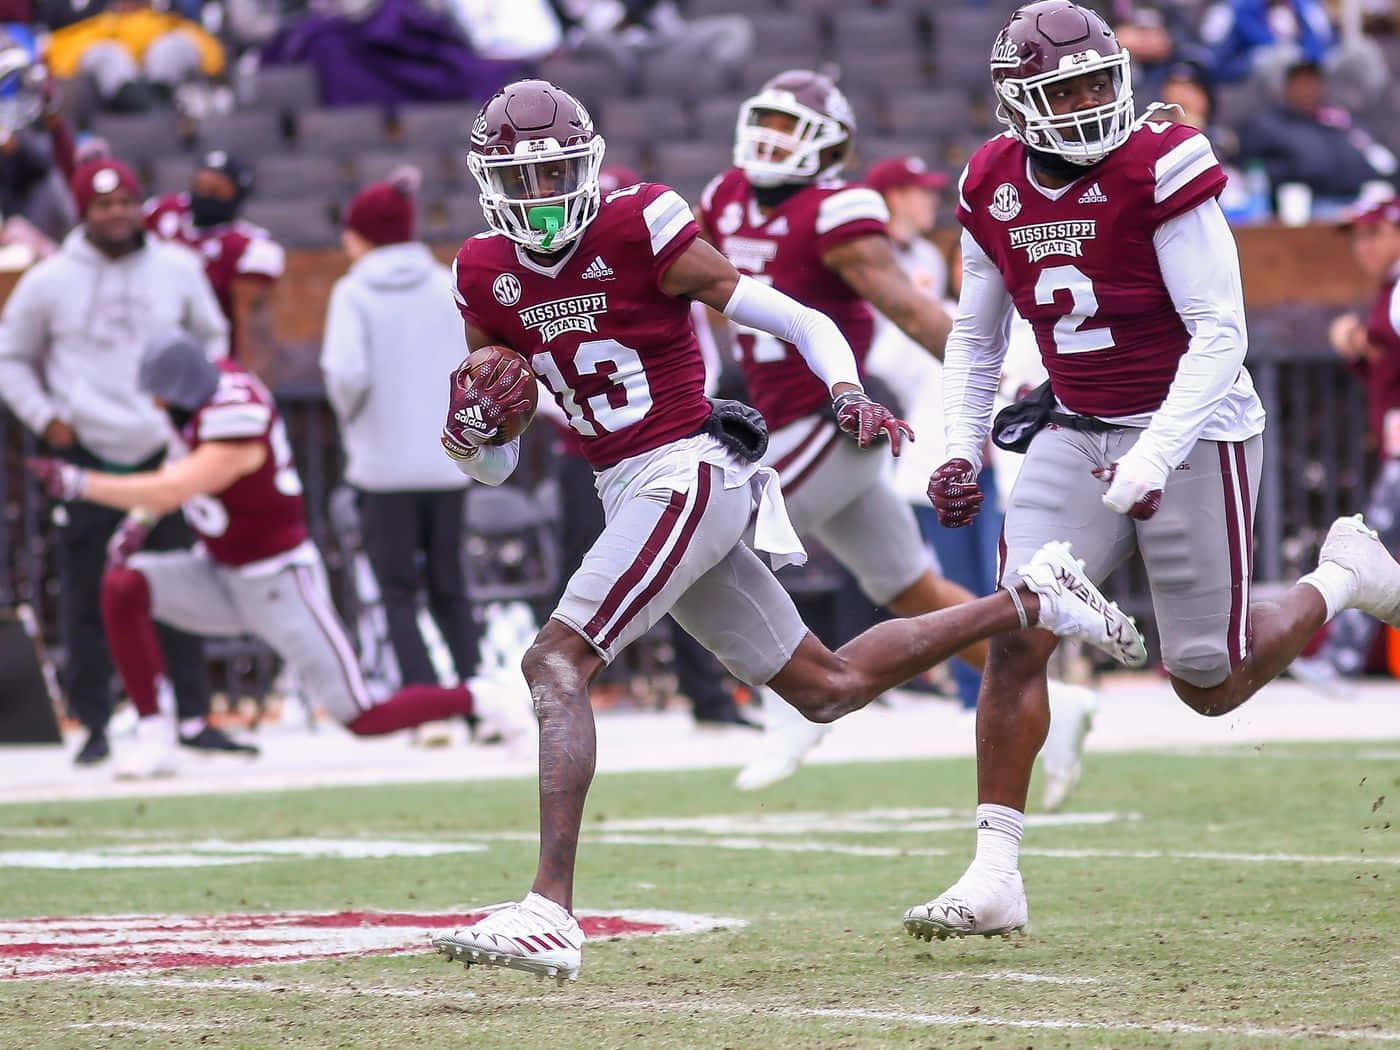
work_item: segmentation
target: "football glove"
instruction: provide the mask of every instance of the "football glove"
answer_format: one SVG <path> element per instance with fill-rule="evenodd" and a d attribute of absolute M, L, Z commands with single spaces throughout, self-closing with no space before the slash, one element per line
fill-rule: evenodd
<path fill-rule="evenodd" d="M 29 457 L 26 461 L 26 467 L 53 500 L 66 502 L 81 498 L 86 487 L 87 471 L 72 464 L 50 457 Z"/>
<path fill-rule="evenodd" d="M 914 440 L 914 432 L 907 423 L 899 419 L 886 407 L 873 400 L 861 390 L 847 390 L 836 396 L 833 401 L 837 424 L 842 431 L 855 438 L 861 448 L 867 448 L 883 434 L 887 436 L 890 442 L 892 455 L 897 457 L 900 453 L 903 437 Z"/>
<path fill-rule="evenodd" d="M 944 463 L 931 476 L 927 491 L 928 498 L 934 507 L 941 525 L 948 528 L 958 528 L 970 524 L 980 510 L 984 497 L 978 484 L 976 469 L 970 461 L 962 458 L 955 458 Z"/>
<path fill-rule="evenodd" d="M 1109 486 L 1102 498 L 1105 505 L 1117 513 L 1125 514 L 1131 518 L 1144 521 L 1150 519 L 1160 507 L 1166 478 L 1161 471 L 1141 462 L 1130 453 L 1107 467 L 1095 468 L 1091 473 Z"/>
<path fill-rule="evenodd" d="M 128 514 L 118 527 L 109 540 L 106 549 L 106 568 L 111 569 L 124 567 L 132 555 L 143 549 L 146 539 L 155 523 L 154 519 L 146 512 L 137 510 Z"/>
<path fill-rule="evenodd" d="M 528 384 L 534 381 L 533 376 L 518 360 L 507 360 L 493 375 L 483 374 L 472 377 L 465 362 L 453 373 L 449 409 L 441 440 L 448 453 L 459 458 L 469 458 L 470 454 L 460 450 L 490 443 L 497 436 L 502 422 L 512 414 L 529 409 Z"/>

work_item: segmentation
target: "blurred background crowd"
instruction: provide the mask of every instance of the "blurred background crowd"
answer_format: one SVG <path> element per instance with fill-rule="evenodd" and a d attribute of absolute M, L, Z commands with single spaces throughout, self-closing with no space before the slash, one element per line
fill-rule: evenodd
<path fill-rule="evenodd" d="M 998 130 L 986 62 L 991 42 L 1012 8 L 1008 2 L 788 0 L 759 9 L 724 0 L 0 0 L 0 271 L 18 273 L 57 250 L 81 216 L 71 188 L 74 171 L 91 158 L 120 157 L 141 187 L 149 230 L 199 251 L 230 328 L 230 351 L 278 394 L 307 492 L 312 535 L 325 552 L 367 668 L 391 684 L 402 676 L 454 678 L 472 660 L 502 659 L 548 610 L 596 527 L 591 481 L 557 428 L 541 420 L 526 436 L 524 466 L 508 486 L 494 491 L 433 479 L 408 487 L 441 493 L 460 531 L 410 544 L 410 558 L 390 564 L 383 525 L 406 512 L 381 494 L 395 486 L 353 465 L 388 432 L 353 435 L 347 424 L 376 377 L 347 365 L 334 336 L 340 275 L 372 297 L 375 283 L 400 279 L 365 254 L 411 243 L 421 247 L 418 280 L 435 281 L 431 252 L 441 261 L 485 225 L 462 160 L 468 127 L 480 103 L 508 80 L 539 74 L 582 98 L 607 140 L 612 179 L 665 181 L 691 200 L 729 163 L 739 104 L 777 71 L 801 66 L 829 72 L 852 101 L 858 122 L 853 177 L 869 175 L 903 225 L 890 233 L 917 259 L 929 295 L 955 297 L 958 275 L 945 196 L 970 152 Z M 1208 136 L 1232 177 L 1221 205 L 1238 227 L 1331 225 L 1366 214 L 1354 237 L 1397 228 L 1393 197 L 1400 151 L 1400 3 L 1387 0 L 1104 0 L 1087 3 L 1106 16 L 1131 54 L 1139 112 L 1160 99 Z M 1387 450 L 1378 400 L 1398 396 L 1351 323 L 1329 324 L 1344 311 L 1299 288 L 1251 310 L 1252 368 L 1276 425 L 1256 540 L 1262 581 L 1290 578 L 1315 550 L 1319 529 L 1341 509 L 1360 509 Z M 5 431 L 0 477 L 0 608 L 30 608 L 61 678 L 79 612 L 64 612 L 62 521 L 22 473 L 21 459 L 45 438 L 1 410 Z M 687 638 L 664 623 L 605 676 L 601 695 L 666 700 L 679 683 L 702 721 L 743 724 L 742 695 Z M 820 558 L 787 581 L 830 644 L 851 636 L 877 616 L 836 565 Z M 247 639 L 208 645 L 219 697 L 265 696 L 275 688 L 279 666 L 268 650 Z M 1400 257 L 1348 270 L 1357 318 Z M 1140 582 L 1125 574 L 1114 586 L 1127 607 L 1148 608 Z M 714 388 L 733 393 L 731 372 L 712 354 Z M 460 585 L 419 588 L 444 578 L 443 557 L 460 569 Z M 959 693 L 945 678 L 928 687 Z"/>

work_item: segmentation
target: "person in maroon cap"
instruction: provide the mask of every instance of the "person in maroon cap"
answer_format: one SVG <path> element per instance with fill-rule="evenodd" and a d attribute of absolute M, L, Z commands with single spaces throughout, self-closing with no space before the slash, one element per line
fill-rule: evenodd
<path fill-rule="evenodd" d="M 190 333 L 212 359 L 226 354 L 227 326 L 197 257 L 185 249 L 146 238 L 141 226 L 141 188 L 130 168 L 112 157 L 97 157 L 78 166 L 70 186 L 82 221 L 64 240 L 59 251 L 23 274 L 0 315 L 0 395 L 19 419 L 57 456 L 77 467 L 121 473 L 154 469 L 165 459 L 169 430 L 165 417 L 137 387 L 137 367 L 151 334 L 175 327 Z M 126 528 L 121 510 L 65 499 L 58 540 L 65 555 L 59 559 L 63 635 L 67 656 L 63 686 L 69 707 L 90 732 L 76 759 L 82 764 L 98 763 L 109 756 L 106 727 L 111 711 L 111 661 L 100 617 L 99 584 L 110 539 Z M 220 750 L 240 747 L 207 723 L 208 685 L 201 641 L 186 634 L 162 628 L 161 637 L 182 720 L 180 737 L 191 746 Z M 166 514 L 149 537 L 153 548 L 183 548 L 193 539 L 180 515 Z"/>
<path fill-rule="evenodd" d="M 1331 345 L 1350 371 L 1366 384 L 1370 432 L 1381 464 L 1363 514 L 1389 550 L 1400 550 L 1400 197 L 1392 196 L 1359 209 L 1341 228 L 1350 232 L 1355 259 L 1368 278 L 1380 283 L 1367 317 L 1351 311 L 1333 320 L 1329 334 Z M 1293 661 L 1292 675 L 1329 693 L 1347 692 L 1344 680 L 1360 676 L 1381 623 L 1359 610 L 1347 609 L 1332 622 L 1325 644 L 1315 657 Z"/>
<path fill-rule="evenodd" d="M 428 610 L 450 651 L 457 678 L 466 682 L 478 665 L 478 632 L 470 608 L 461 557 L 466 479 L 442 453 L 422 421 L 447 414 L 447 378 L 460 360 L 462 331 L 452 292 L 451 274 L 416 237 L 417 169 L 403 168 L 359 191 L 345 211 L 342 245 L 351 262 L 350 271 L 335 283 L 330 298 L 320 361 L 330 401 L 337 415 L 347 458 L 345 480 L 356 492 L 363 547 L 379 589 L 399 680 L 406 685 L 438 684 L 438 675 L 418 625 L 419 555 L 423 556 Z"/>

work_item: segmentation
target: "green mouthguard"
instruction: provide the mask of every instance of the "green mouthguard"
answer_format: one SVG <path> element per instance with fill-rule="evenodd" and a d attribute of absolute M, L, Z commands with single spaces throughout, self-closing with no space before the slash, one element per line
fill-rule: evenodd
<path fill-rule="evenodd" d="M 539 246 L 544 249 L 548 249 L 564 222 L 565 212 L 563 206 L 538 206 L 528 209 L 526 215 L 527 221 L 531 228 L 547 234 Z"/>

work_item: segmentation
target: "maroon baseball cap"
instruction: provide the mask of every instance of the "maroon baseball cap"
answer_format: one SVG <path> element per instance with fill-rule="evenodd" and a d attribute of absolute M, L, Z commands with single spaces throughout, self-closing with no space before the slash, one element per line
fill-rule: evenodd
<path fill-rule="evenodd" d="M 903 156 L 883 159 L 871 165 L 863 180 L 866 185 L 882 193 L 888 190 L 905 186 L 915 186 L 933 190 L 942 189 L 948 185 L 949 179 L 944 173 L 930 169 L 923 159 L 915 156 Z"/>
<path fill-rule="evenodd" d="M 1400 196 L 1392 196 L 1387 198 L 1360 203 L 1352 208 L 1340 224 L 1340 228 L 1347 231 L 1358 225 L 1368 225 L 1384 221 L 1400 226 Z"/>

